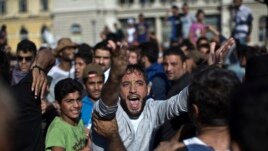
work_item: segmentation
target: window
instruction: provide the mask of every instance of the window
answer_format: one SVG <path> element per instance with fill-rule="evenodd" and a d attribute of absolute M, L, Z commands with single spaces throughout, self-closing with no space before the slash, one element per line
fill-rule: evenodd
<path fill-rule="evenodd" d="M 41 7 L 41 11 L 48 11 L 48 0 L 40 0 Z"/>
<path fill-rule="evenodd" d="M 19 11 L 22 12 L 27 12 L 27 0 L 19 0 Z"/>
<path fill-rule="evenodd" d="M 74 34 L 80 34 L 81 32 L 81 26 L 79 24 L 75 23 L 71 26 L 71 33 Z"/>
<path fill-rule="evenodd" d="M 120 5 L 128 5 L 133 4 L 134 0 L 120 0 L 118 1 Z"/>
<path fill-rule="evenodd" d="M 0 15 L 2 15 L 6 13 L 6 1 L 4 0 L 0 0 Z"/>
<path fill-rule="evenodd" d="M 267 26 L 268 17 L 264 16 L 262 16 L 261 18 L 260 16 L 259 23 L 259 36 L 258 34 L 259 40 L 260 42 L 264 42 L 267 38 L 267 30 L 266 32 L 267 28 L 268 24 Z"/>
<path fill-rule="evenodd" d="M 83 42 L 82 41 L 82 34 L 81 36 L 82 32 L 81 27 L 79 24 L 75 23 L 71 25 L 71 31 L 72 35 L 71 38 L 74 42 L 79 43 Z"/>

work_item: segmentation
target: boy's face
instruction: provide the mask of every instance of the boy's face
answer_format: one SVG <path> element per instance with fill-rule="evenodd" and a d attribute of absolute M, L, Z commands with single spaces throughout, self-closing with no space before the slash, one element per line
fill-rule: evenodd
<path fill-rule="evenodd" d="M 61 116 L 63 120 L 72 125 L 76 123 L 77 123 L 78 120 L 77 119 L 79 118 L 82 106 L 81 97 L 79 92 L 77 91 L 70 93 L 64 97 L 61 101 L 61 103 L 59 103 L 61 111 Z"/>

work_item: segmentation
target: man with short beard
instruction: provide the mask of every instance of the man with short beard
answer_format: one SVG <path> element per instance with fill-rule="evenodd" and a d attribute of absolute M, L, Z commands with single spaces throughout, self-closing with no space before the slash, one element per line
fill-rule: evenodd
<path fill-rule="evenodd" d="M 116 116 L 119 128 L 119 134 L 124 145 L 129 150 L 139 151 L 152 149 L 152 138 L 157 128 L 167 120 L 181 113 L 182 111 L 186 111 L 187 88 L 178 95 L 166 101 L 155 101 L 152 99 L 147 100 L 148 86 L 145 73 L 142 67 L 138 65 L 128 65 L 127 51 L 123 49 L 117 49 L 112 56 L 112 62 L 111 73 L 107 82 L 104 86 L 102 92 L 100 101 L 96 102 L 94 110 L 101 117 L 105 119 L 111 119 Z M 92 131 L 93 146 L 93 150 L 105 150 L 108 144 L 107 140 L 97 134 L 98 130 L 96 131 Z M 120 95 L 120 101 L 117 100 Z"/>
<path fill-rule="evenodd" d="M 72 42 L 70 38 L 63 38 L 59 40 L 57 46 L 54 51 L 56 56 L 57 57 L 58 57 L 60 63 L 56 65 L 48 72 L 48 76 L 50 76 L 53 78 L 49 89 L 48 101 L 53 102 L 55 101 L 54 90 L 55 84 L 59 81 L 66 78 L 74 78 L 74 74 L 75 70 L 74 66 L 72 63 L 72 62 L 74 59 L 74 52 L 76 47 L 77 47 L 75 43 Z"/>
<path fill-rule="evenodd" d="M 113 48 L 111 72 L 109 78 L 102 91 L 100 100 L 96 102 L 94 110 L 99 117 L 107 120 L 111 120 L 116 116 L 119 130 L 118 131 L 122 141 L 127 150 L 136 151 L 141 151 L 152 150 L 153 140 L 152 138 L 155 136 L 155 131 L 166 121 L 176 116 L 179 116 L 183 111 L 187 111 L 187 103 L 188 89 L 186 88 L 176 95 L 167 100 L 160 101 L 156 101 L 153 99 L 147 99 L 148 87 L 146 77 L 142 68 L 137 65 L 128 65 L 126 46 L 122 45 L 117 47 L 112 41 L 109 41 L 109 45 Z M 229 48 L 235 42 L 231 37 L 225 44 L 215 51 L 215 44 L 211 44 L 212 52 L 218 52 L 211 54 L 211 57 L 216 59 L 211 59 L 210 64 L 220 63 L 227 53 Z M 99 128 L 93 125 L 92 138 L 93 142 L 92 147 L 94 151 L 99 151 L 106 150 L 109 142 L 105 138 L 98 135 Z"/>

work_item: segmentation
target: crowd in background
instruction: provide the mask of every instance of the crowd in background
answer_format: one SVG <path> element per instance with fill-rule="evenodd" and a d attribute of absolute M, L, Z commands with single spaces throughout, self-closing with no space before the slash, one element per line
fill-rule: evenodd
<path fill-rule="evenodd" d="M 8 35 L 5 24 L 2 26 L 0 36 L 0 71 L 2 83 L 0 89 L 0 125 L 0 150 L 37 150 L 68 151 L 77 150 L 81 151 L 98 150 L 156 150 L 160 151 L 167 150 L 224 150 L 263 151 L 267 149 L 268 125 L 267 101 L 268 97 L 268 62 L 267 47 L 253 46 L 246 45 L 250 40 L 253 19 L 251 10 L 243 4 L 243 0 L 233 0 L 235 11 L 233 18 L 234 26 L 232 30 L 232 38 L 227 38 L 211 25 L 203 23 L 206 16 L 205 10 L 198 9 L 195 15 L 190 13 L 186 2 L 181 9 L 175 5 L 168 10 L 165 21 L 170 23 L 171 28 L 169 48 L 165 48 L 159 41 L 156 35 L 150 31 L 142 13 L 138 15 L 137 23 L 131 18 L 127 20 L 128 27 L 125 34 L 118 24 L 114 24 L 115 32 L 111 32 L 107 25 L 100 34 L 101 39 L 98 43 L 91 45 L 85 43 L 79 44 L 73 42 L 71 38 L 65 37 L 59 39 L 55 48 L 43 47 L 37 48 L 34 42 L 26 38 L 17 44 L 16 56 L 11 55 L 8 43 Z M 208 32 L 214 33 L 212 37 L 207 36 Z M 181 16 L 180 10 L 184 11 Z"/>

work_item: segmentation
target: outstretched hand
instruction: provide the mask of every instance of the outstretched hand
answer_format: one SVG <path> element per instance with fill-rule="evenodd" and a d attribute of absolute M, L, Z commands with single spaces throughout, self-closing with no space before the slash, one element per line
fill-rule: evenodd
<path fill-rule="evenodd" d="M 225 59 L 226 56 L 230 49 L 233 45 L 235 42 L 236 41 L 232 38 L 229 38 L 219 49 L 215 50 L 216 48 L 216 44 L 215 42 L 211 42 L 210 47 L 210 51 L 208 60 L 208 64 L 211 65 L 216 64 L 221 66 L 224 63 Z"/>
<path fill-rule="evenodd" d="M 108 43 L 108 48 L 109 46 L 112 50 L 112 61 L 111 66 L 112 74 L 118 77 L 122 77 L 125 72 L 126 68 L 128 64 L 128 60 L 127 53 L 128 46 L 126 42 L 120 43 L 116 43 L 116 45 L 113 41 L 109 40 Z"/>

